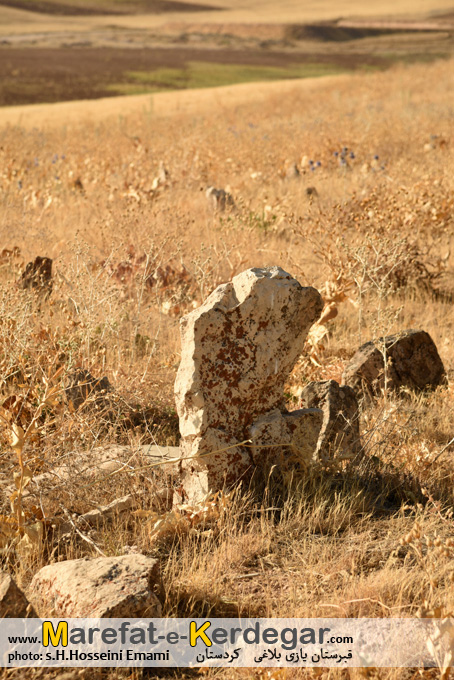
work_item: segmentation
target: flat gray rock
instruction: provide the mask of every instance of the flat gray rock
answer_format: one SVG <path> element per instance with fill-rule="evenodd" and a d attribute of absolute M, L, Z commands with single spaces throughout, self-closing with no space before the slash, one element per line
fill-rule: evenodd
<path fill-rule="evenodd" d="M 132 472 L 136 468 L 155 465 L 156 468 L 150 467 L 150 473 L 154 469 L 170 473 L 175 471 L 177 461 L 180 457 L 180 447 L 162 447 L 154 445 L 141 446 L 134 449 L 129 446 L 115 445 L 110 445 L 105 447 L 98 447 L 88 451 L 72 451 L 62 456 L 57 464 L 51 471 L 35 476 L 24 491 L 24 496 L 50 490 L 57 484 L 61 486 L 76 480 L 80 484 L 84 482 L 90 482 L 121 469 Z M 7 485 L 4 490 L 5 494 L 10 494 L 16 489 L 15 485 Z"/>

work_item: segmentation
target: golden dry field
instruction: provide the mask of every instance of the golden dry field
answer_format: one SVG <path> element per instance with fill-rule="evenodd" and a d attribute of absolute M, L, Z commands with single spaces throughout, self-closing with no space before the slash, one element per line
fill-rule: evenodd
<path fill-rule="evenodd" d="M 438 60 L 428 64 L 396 65 L 386 71 L 206 90 L 0 110 L 0 371 L 2 410 L 0 481 L 3 495 L 0 528 L 2 563 L 24 590 L 41 566 L 60 560 L 139 552 L 160 558 L 165 596 L 163 616 L 350 617 L 445 616 L 454 609 L 453 444 L 454 352 L 454 61 Z M 178 428 L 173 399 L 173 384 L 180 357 L 179 317 L 198 306 L 216 286 L 247 268 L 279 264 L 305 285 L 315 286 L 338 313 L 312 334 L 286 388 L 289 408 L 296 408 L 295 394 L 308 380 L 340 379 L 345 364 L 363 342 L 408 328 L 424 328 L 436 343 L 450 383 L 429 394 L 385 394 L 359 413 L 365 459 L 305 473 L 299 478 L 275 474 L 259 502 L 248 489 L 239 489 L 207 517 L 201 511 L 164 535 L 154 530 L 156 519 L 167 511 L 162 495 L 162 474 L 140 462 L 139 446 L 178 444 Z M 364 677 L 359 669 L 257 671 L 253 669 L 165 671 L 9 669 L 3 678 L 223 677 L 227 678 Z M 64 461 L 113 444 L 129 445 L 132 452 L 129 465 L 88 485 L 51 476 Z M 134 497 L 133 509 L 104 528 L 59 539 L 58 524 L 128 493 Z M 66 397 L 67 382 L 78 368 L 109 380 L 116 395 L 105 409 L 89 399 L 77 409 Z M 53 290 L 44 295 L 17 285 L 27 263 L 39 255 L 53 259 Z M 367 669 L 367 678 L 440 678 L 440 669 Z M 210 185 L 228 190 L 236 203 L 230 211 L 214 212 L 204 193 Z M 308 11 L 332 16 L 336 3 L 308 3 Z M 24 494 L 43 473 L 48 473 L 46 492 Z M 422 11 L 424 3 L 402 3 L 402 11 Z M 380 3 L 382 13 L 391 12 L 391 3 Z M 358 3 L 350 2 L 350 15 L 358 11 Z"/>

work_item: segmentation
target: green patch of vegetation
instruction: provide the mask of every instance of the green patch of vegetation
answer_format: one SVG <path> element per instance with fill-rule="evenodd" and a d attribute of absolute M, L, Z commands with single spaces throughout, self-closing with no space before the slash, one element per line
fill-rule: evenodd
<path fill-rule="evenodd" d="M 247 226 L 251 228 L 258 229 L 266 233 L 270 227 L 274 225 L 277 219 L 277 215 L 273 214 L 267 215 L 264 210 L 258 213 L 251 211 L 250 210 L 246 217 L 246 222 Z"/>
<path fill-rule="evenodd" d="M 130 82 L 111 85 L 110 89 L 122 94 L 135 94 L 173 89 L 183 89 L 204 88 L 250 82 L 267 81 L 315 77 L 338 74 L 347 70 L 334 64 L 314 64 L 292 65 L 286 68 L 280 67 L 242 65 L 238 64 L 221 64 L 206 62 L 189 62 L 185 68 L 162 68 L 152 71 L 137 71 L 127 72 L 126 76 Z"/>
<path fill-rule="evenodd" d="M 423 63 L 429 64 L 441 59 L 451 58 L 452 54 L 448 51 L 444 52 L 411 52 L 407 53 L 389 52 L 384 55 L 387 58 L 393 63 L 402 63 L 406 64 Z"/>

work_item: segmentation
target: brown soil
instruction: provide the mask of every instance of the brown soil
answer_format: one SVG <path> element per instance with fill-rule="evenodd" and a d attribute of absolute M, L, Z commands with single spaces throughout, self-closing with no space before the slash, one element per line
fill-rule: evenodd
<path fill-rule="evenodd" d="M 423 33 L 438 32 L 442 30 L 452 30 L 454 25 L 447 21 L 431 22 L 369 22 L 365 21 L 361 22 L 340 21 L 338 22 L 327 22 L 310 25 L 306 24 L 302 25 L 295 24 L 287 27 L 286 36 L 292 39 L 301 40 L 307 39 L 334 42 L 344 42 L 366 38 L 390 35 L 397 35 L 410 32 Z"/>
<path fill-rule="evenodd" d="M 0 47 L 0 106 L 9 105 L 89 99 L 119 94 L 112 89 L 107 89 L 108 85 L 132 82 L 128 71 L 151 71 L 162 67 L 183 68 L 191 61 L 231 64 L 284 67 L 296 64 L 332 64 L 345 69 L 354 69 L 365 66 L 384 67 L 388 62 L 380 57 L 364 55 L 284 52 L 260 50 L 198 49 L 182 47 L 125 49 L 81 47 L 71 48 L 22 48 Z"/>

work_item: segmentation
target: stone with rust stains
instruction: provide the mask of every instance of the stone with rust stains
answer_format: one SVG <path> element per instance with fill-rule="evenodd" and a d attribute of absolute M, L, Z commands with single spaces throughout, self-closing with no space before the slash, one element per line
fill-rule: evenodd
<path fill-rule="evenodd" d="M 182 357 L 175 384 L 176 405 L 180 421 L 182 455 L 191 459 L 182 463 L 185 490 L 191 470 L 205 477 L 207 491 L 214 491 L 233 484 L 249 473 L 254 465 L 251 449 L 240 445 L 250 437 L 249 427 L 262 415 L 275 409 L 283 409 L 285 382 L 303 348 L 309 328 L 320 314 L 323 306 L 321 296 L 314 288 L 301 286 L 292 276 L 278 267 L 250 269 L 233 278 L 231 282 L 219 286 L 198 309 L 181 319 Z"/>
<path fill-rule="evenodd" d="M 182 502 L 196 503 L 209 496 L 211 492 L 233 484 L 247 478 L 254 468 L 253 458 L 249 447 L 240 445 L 240 442 L 219 429 L 209 428 L 189 443 L 190 450 L 198 455 L 192 455 L 189 460 L 185 460 L 180 465 L 181 487 L 176 490 L 175 503 Z"/>
<path fill-rule="evenodd" d="M 278 409 L 273 410 L 258 418 L 250 428 L 250 435 L 252 442 L 252 454 L 255 465 L 268 470 L 276 464 L 285 466 L 289 460 L 305 467 L 309 466 L 314 461 L 316 448 L 323 420 L 323 415 L 321 410 L 317 408 L 308 408 L 287 413 L 283 413 Z M 272 447 L 266 449 L 267 444 Z"/>

